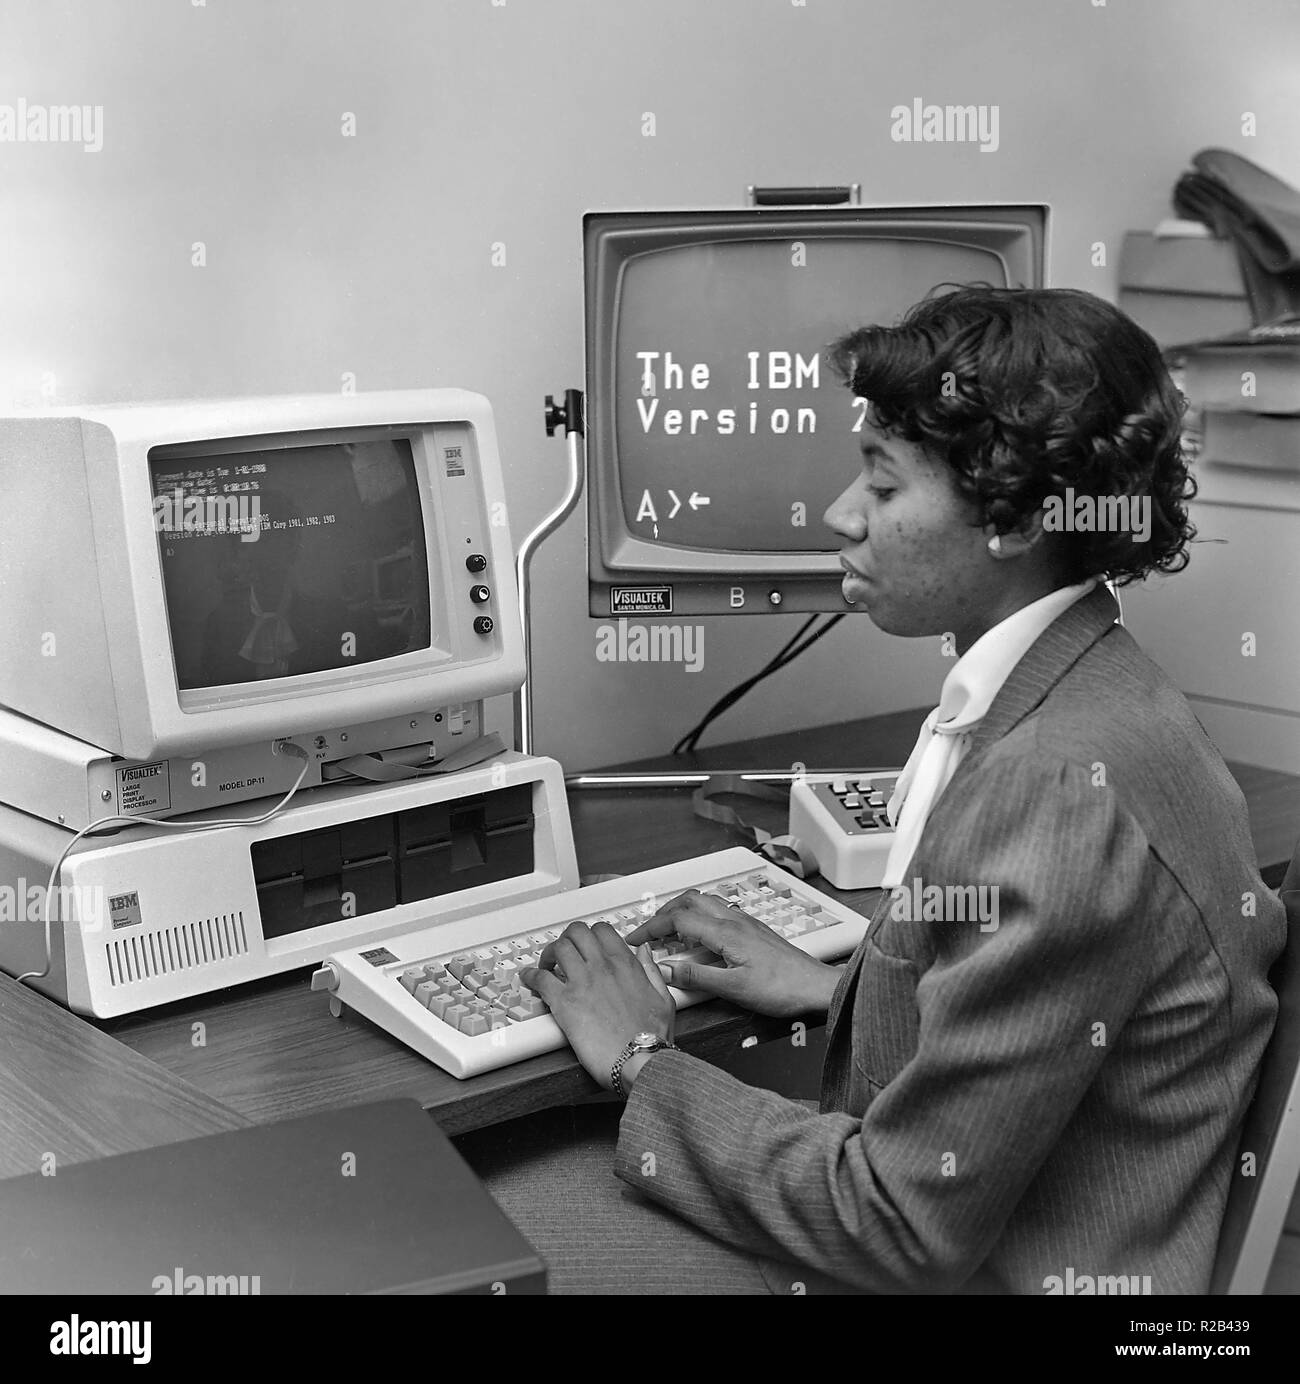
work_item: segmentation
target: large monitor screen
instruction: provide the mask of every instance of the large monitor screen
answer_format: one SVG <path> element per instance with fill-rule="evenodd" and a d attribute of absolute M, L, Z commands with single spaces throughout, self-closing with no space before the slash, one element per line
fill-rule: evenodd
<path fill-rule="evenodd" d="M 622 506 L 629 533 L 660 544 L 738 552 L 832 550 L 836 546 L 819 521 L 826 508 L 846 486 L 856 464 L 852 431 L 861 414 L 841 381 L 829 376 L 821 349 L 842 333 L 869 322 L 891 322 L 943 280 L 1002 279 L 1001 267 L 986 249 L 915 242 L 836 239 L 804 247 L 803 257 L 786 240 L 691 245 L 634 258 L 624 269 L 616 327 L 615 408 Z"/>
<path fill-rule="evenodd" d="M 1046 208 L 1025 205 L 958 208 L 858 208 L 731 212 L 590 213 L 586 219 L 587 401 L 589 609 L 592 616 L 821 610 L 843 610 L 837 542 L 822 523 L 823 514 L 859 470 L 857 439 L 867 409 L 830 370 L 826 347 L 862 325 L 894 323 L 913 305 L 944 285 L 1042 286 L 1045 275 Z"/>
<path fill-rule="evenodd" d="M 430 647 L 430 595 L 425 532 L 411 444 L 404 437 L 334 443 L 150 458 L 150 473 L 167 613 L 179 690 L 192 690 L 296 676 L 359 665 Z"/>

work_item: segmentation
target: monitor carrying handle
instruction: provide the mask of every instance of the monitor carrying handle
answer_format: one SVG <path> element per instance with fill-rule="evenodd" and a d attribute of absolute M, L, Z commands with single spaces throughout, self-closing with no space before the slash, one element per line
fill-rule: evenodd
<path fill-rule="evenodd" d="M 861 184 L 826 186 L 796 186 L 762 187 L 749 185 L 746 190 L 747 203 L 754 208 L 788 208 L 814 206 L 860 205 Z"/>

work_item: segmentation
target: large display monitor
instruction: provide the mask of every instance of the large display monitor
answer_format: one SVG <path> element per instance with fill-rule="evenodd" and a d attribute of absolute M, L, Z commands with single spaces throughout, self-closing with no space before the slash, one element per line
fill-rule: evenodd
<path fill-rule="evenodd" d="M 1040 288 L 1046 281 L 1047 208 L 1040 205 L 592 213 L 584 221 L 586 303 L 589 609 L 591 616 L 844 611 L 837 547 L 821 518 L 858 466 L 854 440 L 867 406 L 830 375 L 822 349 L 842 333 L 870 323 L 890 323 L 939 285 L 978 282 Z"/>
<path fill-rule="evenodd" d="M 0 704 L 111 753 L 132 758 L 191 754 L 409 714 L 514 690 L 525 676 L 512 559 L 491 410 L 483 397 L 452 389 L 371 394 L 92 408 L 0 420 L 0 645 Z"/>

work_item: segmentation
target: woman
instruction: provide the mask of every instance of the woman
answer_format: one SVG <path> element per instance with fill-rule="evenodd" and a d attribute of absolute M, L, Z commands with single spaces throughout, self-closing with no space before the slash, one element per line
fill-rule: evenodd
<path fill-rule="evenodd" d="M 1241 1123 L 1277 1007 L 1265 976 L 1284 939 L 1283 910 L 1256 870 L 1242 796 L 1181 695 L 1116 622 L 1117 606 L 1100 578 L 1123 583 L 1185 566 L 1191 486 L 1179 442 L 1182 405 L 1151 338 L 1110 305 L 1082 292 L 965 288 L 922 302 L 896 328 L 865 328 L 836 343 L 832 357 L 856 395 L 871 400 L 871 425 L 860 434 L 863 470 L 825 516 L 843 544 L 844 596 L 894 635 L 952 637 L 959 655 L 890 804 L 898 829 L 880 908 L 847 967 L 826 967 L 718 901 L 694 893 L 672 902 L 628 940 L 676 933 L 721 953 L 726 968 L 666 963 L 671 980 L 773 1015 L 827 1012 L 829 1032 L 820 1111 L 759 1091 L 678 1050 L 627 1053 L 634 1034 L 671 1035 L 673 1008 L 657 969 L 604 926 L 573 925 L 524 979 L 546 1000 L 590 1075 L 609 1088 L 615 1062 L 627 1097 L 612 1168 L 642 1199 L 612 1199 L 596 1180 L 551 1212 L 531 1173 L 479 1164 L 494 1192 L 570 1288 L 1046 1292 L 1070 1271 L 1165 1294 L 1206 1291 Z M 956 898 L 973 886 L 995 902 L 991 922 L 913 904 L 922 897 Z"/>

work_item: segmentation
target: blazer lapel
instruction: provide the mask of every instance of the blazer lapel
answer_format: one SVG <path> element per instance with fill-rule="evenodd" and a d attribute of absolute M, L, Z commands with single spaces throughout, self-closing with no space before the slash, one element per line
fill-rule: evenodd
<path fill-rule="evenodd" d="M 1036 708 L 1080 657 L 1112 628 L 1119 613 L 1117 603 L 1103 584 L 1098 587 L 1068 609 L 1037 639 L 1008 676 L 973 735 L 971 746 L 944 794 L 951 791 L 969 774 L 986 751 Z M 868 940 L 881 924 L 893 895 L 886 890 L 878 901 L 863 939 L 850 959 L 827 1016 L 828 1039 L 823 1071 L 823 1109 L 846 1109 L 852 1098 L 851 1030 L 856 1016 L 856 996 Z"/>
<path fill-rule="evenodd" d="M 958 773 L 1033 711 L 1087 650 L 1109 631 L 1119 614 L 1118 605 L 1106 586 L 1101 584 L 1060 615 L 1031 646 L 1008 676 L 973 735 L 971 744 Z"/>

